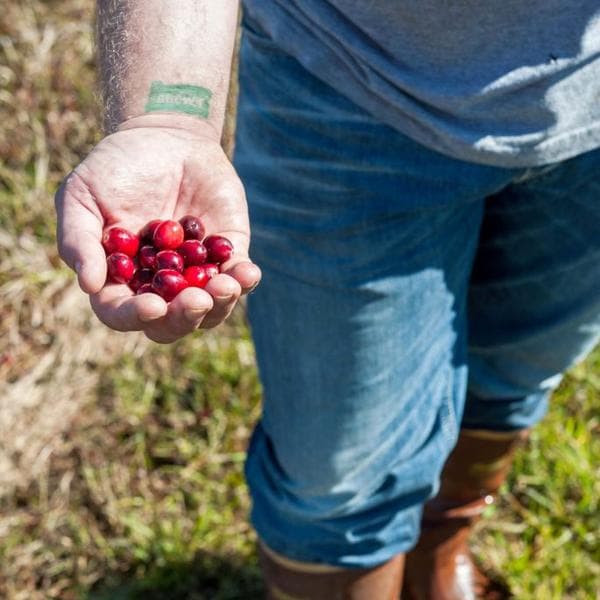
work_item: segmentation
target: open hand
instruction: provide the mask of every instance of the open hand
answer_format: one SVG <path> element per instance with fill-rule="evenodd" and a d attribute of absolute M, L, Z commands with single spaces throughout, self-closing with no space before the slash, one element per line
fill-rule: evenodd
<path fill-rule="evenodd" d="M 90 297 L 93 310 L 106 325 L 118 331 L 140 330 L 156 342 L 169 343 L 197 329 L 217 326 L 230 314 L 241 294 L 251 291 L 260 281 L 260 270 L 248 257 L 250 235 L 246 201 L 242 184 L 220 146 L 218 136 L 207 126 L 181 127 L 179 119 L 170 124 L 167 116 L 158 126 L 155 118 L 138 117 L 129 121 L 117 132 L 104 138 L 64 181 L 56 195 L 59 252 L 64 261 L 77 272 L 80 286 Z M 186 214 L 193 214 L 202 220 L 208 234 L 220 234 L 231 240 L 235 250 L 231 259 L 222 265 L 223 272 L 212 278 L 205 288 L 187 288 L 168 304 L 156 294 L 134 295 L 127 285 L 106 283 L 106 258 L 101 243 L 103 228 L 116 225 L 137 233 L 148 221 L 155 219 L 178 219 Z"/>

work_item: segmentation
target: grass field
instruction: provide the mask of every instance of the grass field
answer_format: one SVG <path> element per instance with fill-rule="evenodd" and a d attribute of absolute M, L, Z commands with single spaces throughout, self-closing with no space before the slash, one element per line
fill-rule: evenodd
<path fill-rule="evenodd" d="M 71 273 L 59 262 L 54 243 L 53 192 L 61 178 L 99 137 L 93 66 L 92 2 L 85 0 L 9 2 L 0 15 L 0 598 L 10 600 L 67 599 L 185 599 L 235 600 L 260 598 L 261 587 L 254 548 L 255 537 L 247 521 L 249 502 L 242 475 L 244 453 L 253 422 L 259 417 L 260 393 L 251 344 L 241 308 L 228 325 L 163 348 L 149 343 L 137 335 L 111 333 L 95 320 Z M 600 358 L 598 350 L 570 372 L 553 398 L 551 413 L 516 460 L 516 468 L 497 505 L 487 513 L 472 547 L 488 570 L 506 573 L 517 599 L 596 599 L 600 595 Z"/>

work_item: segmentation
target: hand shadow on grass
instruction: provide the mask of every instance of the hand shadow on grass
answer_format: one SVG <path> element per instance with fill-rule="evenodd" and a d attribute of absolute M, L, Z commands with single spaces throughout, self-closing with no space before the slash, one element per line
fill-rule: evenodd
<path fill-rule="evenodd" d="M 82 600 L 260 600 L 265 596 L 258 566 L 255 559 L 245 562 L 241 558 L 220 556 L 199 551 L 192 562 L 185 563 L 177 562 L 168 563 L 162 566 L 151 566 L 144 576 L 110 574 L 95 585 L 93 589 L 82 595 Z"/>

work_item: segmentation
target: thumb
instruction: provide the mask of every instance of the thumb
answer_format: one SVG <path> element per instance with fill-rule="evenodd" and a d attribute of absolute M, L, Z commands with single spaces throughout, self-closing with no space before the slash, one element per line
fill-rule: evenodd
<path fill-rule="evenodd" d="M 57 214 L 57 239 L 59 254 L 66 264 L 77 272 L 79 284 L 83 291 L 89 294 L 97 293 L 104 285 L 106 278 L 106 257 L 101 243 L 103 224 L 103 218 L 89 190 L 80 176 L 75 173 L 71 173 L 60 186 L 55 197 L 55 203 Z"/>

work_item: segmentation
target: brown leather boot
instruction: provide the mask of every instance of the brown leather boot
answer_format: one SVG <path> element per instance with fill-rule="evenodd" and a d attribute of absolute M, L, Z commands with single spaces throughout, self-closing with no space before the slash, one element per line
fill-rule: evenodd
<path fill-rule="evenodd" d="M 373 568 L 349 569 L 313 563 L 304 563 L 288 559 L 276 553 L 260 542 L 259 547 L 259 556 L 266 588 L 266 599 L 271 600 L 398 600 L 401 590 L 404 561 L 404 555 L 399 555 L 385 563 Z"/>
<path fill-rule="evenodd" d="M 442 473 L 440 490 L 437 496 L 425 505 L 420 539 L 417 545 L 406 557 L 406 569 L 402 600 L 499 600 L 512 597 L 504 584 L 491 580 L 476 567 L 468 548 L 468 540 L 472 527 L 487 505 L 493 503 L 495 494 L 510 470 L 515 449 L 527 436 L 527 430 L 512 432 L 498 432 L 479 430 L 462 430 L 457 444 L 448 459 Z"/>

